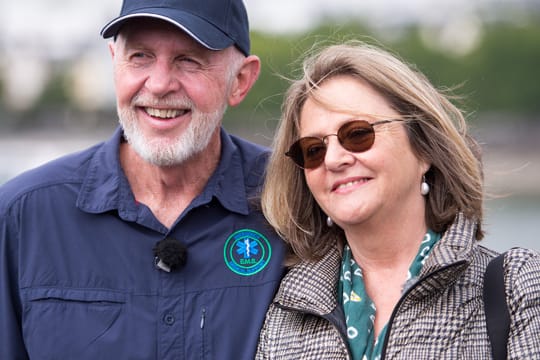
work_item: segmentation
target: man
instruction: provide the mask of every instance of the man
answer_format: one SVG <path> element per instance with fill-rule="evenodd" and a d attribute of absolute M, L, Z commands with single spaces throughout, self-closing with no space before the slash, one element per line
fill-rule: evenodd
<path fill-rule="evenodd" d="M 17 177 L 0 188 L 0 359 L 253 359 L 263 317 L 282 276 L 283 245 L 258 211 L 257 200 L 267 155 L 265 149 L 225 133 L 220 124 L 226 107 L 241 103 L 261 71 L 259 58 L 250 54 L 248 20 L 242 0 L 124 0 L 120 16 L 103 27 L 102 36 L 113 39 L 109 45 L 113 64 L 120 127 L 109 141 L 52 162 Z"/>

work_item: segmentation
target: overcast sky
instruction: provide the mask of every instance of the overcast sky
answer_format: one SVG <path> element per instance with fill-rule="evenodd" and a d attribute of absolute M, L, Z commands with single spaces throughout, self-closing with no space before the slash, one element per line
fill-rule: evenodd
<path fill-rule="evenodd" d="M 374 25 L 392 25 L 412 20 L 426 22 L 438 22 L 453 16 L 460 16 L 464 13 L 472 12 L 488 3 L 493 3 L 495 0 L 335 0 L 331 1 L 325 0 L 275 0 L 271 1 L 257 0 L 247 0 L 246 5 L 250 14 L 252 25 L 255 28 L 273 31 L 287 31 L 304 30 L 323 17 L 332 17 L 341 18 L 345 16 L 362 18 Z"/>
<path fill-rule="evenodd" d="M 525 3 L 540 3 L 540 0 L 331 0 L 245 0 L 249 15 L 252 29 L 274 32 L 304 31 L 324 17 L 341 18 L 345 16 L 359 18 L 373 26 L 383 27 L 409 21 L 417 21 L 428 24 L 454 20 L 466 16 L 483 16 L 485 10 L 497 6 L 510 6 L 514 9 L 519 9 Z M 118 14 L 122 3 L 121 0 L 29 0 L 22 1 L 0 0 L 0 51 L 7 54 L 21 49 L 45 56 L 63 58 L 92 46 L 99 46 L 100 39 L 99 32 L 102 26 Z"/>
<path fill-rule="evenodd" d="M 437 22 L 468 13 L 474 13 L 490 4 L 511 4 L 516 7 L 521 3 L 539 0 L 331 0 L 245 0 L 253 29 L 276 32 L 291 31 L 304 31 L 324 16 L 338 17 L 349 16 L 360 17 L 374 25 L 389 25 L 413 19 L 424 22 Z M 0 0 L 0 44 L 6 45 L 14 42 L 31 41 L 41 44 L 45 41 L 51 46 L 60 47 L 73 41 L 98 39 L 101 26 L 118 14 L 121 6 L 121 0 L 28 0 L 22 1 Z"/>

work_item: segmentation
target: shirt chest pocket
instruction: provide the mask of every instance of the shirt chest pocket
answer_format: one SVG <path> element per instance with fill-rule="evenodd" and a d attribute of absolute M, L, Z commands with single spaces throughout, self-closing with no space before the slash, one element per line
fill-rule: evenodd
<path fill-rule="evenodd" d="M 23 333 L 30 358 L 43 359 L 84 359 L 95 358 L 94 349 L 102 351 L 117 345 L 122 335 L 122 327 L 119 320 L 125 304 L 125 294 L 111 291 L 89 289 L 33 288 L 26 290 L 23 294 Z"/>

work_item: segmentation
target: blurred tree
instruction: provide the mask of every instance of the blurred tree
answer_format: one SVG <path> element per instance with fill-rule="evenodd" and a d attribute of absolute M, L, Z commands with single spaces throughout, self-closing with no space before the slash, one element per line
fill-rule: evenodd
<path fill-rule="evenodd" d="M 519 24 L 499 22 L 484 23 L 479 41 L 475 42 L 476 47 L 461 55 L 431 46 L 422 38 L 422 28 L 418 25 L 384 30 L 384 33 L 371 30 L 358 20 L 338 24 L 330 22 L 324 23 L 307 33 L 283 35 L 261 33 L 256 31 L 252 33 L 252 52 L 262 59 L 262 70 L 259 80 L 241 105 L 228 111 L 224 122 L 231 127 L 262 128 L 272 132 L 279 117 L 283 95 L 288 85 L 288 79 L 296 77 L 306 52 L 317 45 L 340 42 L 351 39 L 359 39 L 380 45 L 396 53 L 407 62 L 416 66 L 429 77 L 434 84 L 441 88 L 456 88 L 455 93 L 466 98 L 466 110 L 478 113 L 510 113 L 540 121 L 540 84 L 538 67 L 540 63 L 540 19 L 531 16 L 528 20 L 523 20 Z M 76 105 L 70 103 L 69 91 L 75 91 L 66 87 L 66 74 L 70 64 L 56 64 L 54 75 L 30 113 L 35 114 L 55 108 L 76 109 Z M 35 123 L 42 121 L 43 116 L 31 116 L 26 122 Z M 0 100 L 0 112 L 5 111 Z M 23 116 L 13 116 L 19 121 Z M 101 109 L 106 112 L 115 109 Z M 515 120 L 515 116 L 506 117 Z"/>
<path fill-rule="evenodd" d="M 286 79 L 295 76 L 301 65 L 301 60 L 309 49 L 315 45 L 339 42 L 350 39 L 359 39 L 382 46 L 395 53 L 407 62 L 424 72 L 436 86 L 442 89 L 450 89 L 453 94 L 463 97 L 460 103 L 469 112 L 482 113 L 505 112 L 538 119 L 540 112 L 540 81 L 535 80 L 539 76 L 538 65 L 540 61 L 540 21 L 532 21 L 519 25 L 508 23 L 492 23 L 484 25 L 483 34 L 475 49 L 462 56 L 429 47 L 421 37 L 421 29 L 417 24 L 399 29 L 399 33 L 387 40 L 357 22 L 336 25 L 331 23 L 323 24 L 309 33 L 285 36 L 275 36 L 257 33 L 253 33 L 253 52 L 262 58 L 262 73 L 254 88 L 244 103 L 233 114 L 248 114 L 250 119 L 262 118 L 274 120 L 278 118 L 283 94 L 288 84 Z M 239 116 L 238 121 L 242 121 L 243 116 Z"/>
<path fill-rule="evenodd" d="M 36 104 L 36 108 L 44 107 L 48 107 L 61 106 L 69 104 L 69 97 L 66 93 L 70 90 L 67 86 L 66 73 L 58 70 L 53 72 L 51 79 L 48 83 L 38 100 Z"/>
<path fill-rule="evenodd" d="M 504 24 L 490 27 L 481 46 L 467 61 L 470 65 L 471 71 L 469 75 L 471 80 L 470 85 L 476 89 L 475 97 L 482 111 L 499 111 L 536 114 L 540 114 L 540 69 L 540 26 L 513 26 Z"/>

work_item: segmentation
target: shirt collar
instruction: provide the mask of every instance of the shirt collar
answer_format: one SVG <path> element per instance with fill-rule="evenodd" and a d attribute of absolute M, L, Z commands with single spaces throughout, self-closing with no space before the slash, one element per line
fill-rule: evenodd
<path fill-rule="evenodd" d="M 100 213 L 117 210 L 122 218 L 134 221 L 137 216 L 137 205 L 126 177 L 120 165 L 119 154 L 120 144 L 123 140 L 123 130 L 119 127 L 108 141 L 100 145 L 90 161 L 89 167 L 78 198 L 77 205 L 81 210 L 91 213 Z M 210 203 L 215 198 L 220 202 L 222 206 L 231 211 L 246 215 L 249 211 L 248 202 L 246 194 L 244 171 L 242 160 L 237 147 L 225 130 L 221 128 L 221 158 L 215 172 L 209 180 L 202 193 L 193 201 L 188 210 L 192 208 Z"/>
<path fill-rule="evenodd" d="M 221 158 L 217 168 L 209 180 L 202 194 L 196 198 L 190 208 L 206 204 L 212 201 L 213 196 L 220 202 L 222 206 L 231 211 L 246 215 L 249 213 L 243 161 L 238 149 L 227 132 L 221 128 Z"/>

